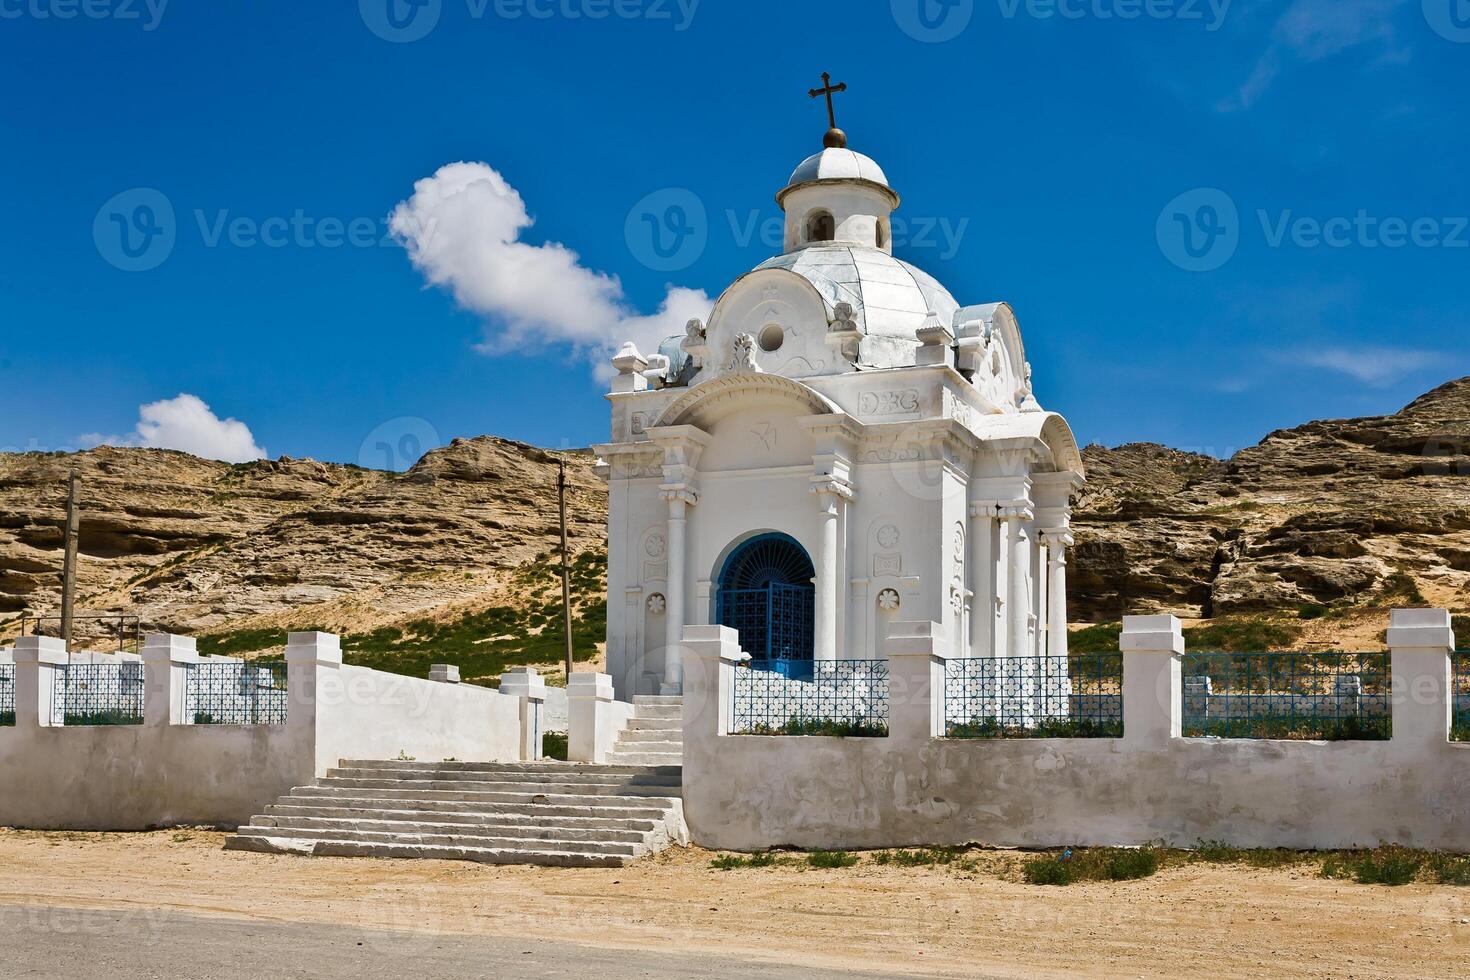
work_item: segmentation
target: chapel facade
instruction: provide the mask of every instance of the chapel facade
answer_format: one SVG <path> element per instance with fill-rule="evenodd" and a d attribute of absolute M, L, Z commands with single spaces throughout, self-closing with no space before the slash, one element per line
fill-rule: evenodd
<path fill-rule="evenodd" d="M 1072 497 L 1084 481 L 1081 455 L 1067 422 L 1038 405 L 1015 314 L 1004 302 L 962 306 L 930 275 L 892 255 L 891 217 L 901 200 L 876 162 L 850 149 L 834 124 L 820 152 L 802 161 L 776 199 L 784 214 L 784 250 L 728 286 L 708 316 L 646 356 L 629 343 L 613 358 L 612 441 L 596 448 L 609 486 L 607 667 L 619 698 L 681 691 L 680 639 L 685 625 L 723 624 L 738 630 L 743 651 L 795 677 L 804 661 L 881 659 L 889 622 L 941 622 L 953 657 L 1065 655 L 1067 640 L 1066 570 Z"/>

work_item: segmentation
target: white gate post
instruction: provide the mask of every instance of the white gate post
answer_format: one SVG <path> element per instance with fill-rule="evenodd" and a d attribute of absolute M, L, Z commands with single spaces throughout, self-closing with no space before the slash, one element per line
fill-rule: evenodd
<path fill-rule="evenodd" d="M 15 673 L 16 728 L 61 726 L 64 722 L 60 712 L 54 709 L 54 688 L 62 682 L 61 674 L 69 660 L 65 643 L 58 638 L 38 636 L 22 636 L 17 639 L 13 653 Z"/>
<path fill-rule="evenodd" d="M 1399 609 L 1391 611 L 1391 624 L 1387 634 L 1387 643 L 1391 650 L 1392 700 L 1392 742 L 1402 745 L 1445 743 L 1448 739 L 1453 699 L 1450 672 L 1450 655 L 1456 644 L 1449 611 L 1442 609 Z"/>
<path fill-rule="evenodd" d="M 1120 645 L 1123 656 L 1123 707 L 1124 741 L 1161 748 L 1171 739 L 1180 737 L 1182 732 L 1181 660 L 1185 647 L 1180 621 L 1172 615 L 1125 617 Z"/>

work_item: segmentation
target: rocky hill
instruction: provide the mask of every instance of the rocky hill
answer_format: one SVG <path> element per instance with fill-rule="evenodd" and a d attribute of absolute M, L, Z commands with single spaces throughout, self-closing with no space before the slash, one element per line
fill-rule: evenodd
<path fill-rule="evenodd" d="M 430 658 L 435 648 L 451 647 L 491 672 L 507 661 L 550 662 L 555 634 L 556 460 L 568 462 L 571 541 L 577 560 L 578 643 L 589 648 L 601 629 L 606 494 L 586 453 L 555 453 L 483 436 L 434 450 L 403 475 L 291 458 L 232 466 L 161 450 L 101 448 L 73 455 L 0 453 L 0 636 L 14 634 L 22 611 L 57 610 L 66 476 L 75 467 L 83 478 L 79 609 L 137 614 L 145 626 L 206 635 L 213 649 L 246 651 L 278 644 L 283 628 L 324 627 L 347 633 L 362 656 Z M 1295 616 L 1424 600 L 1458 609 L 1470 605 L 1470 378 L 1432 391 L 1393 416 L 1314 423 L 1276 433 L 1226 462 L 1148 444 L 1085 450 L 1090 480 L 1079 502 L 1071 590 L 1074 619 L 1106 622 L 1132 612 L 1171 611 L 1192 619 L 1278 612 Z"/>
<path fill-rule="evenodd" d="M 1260 444 L 1223 461 L 1147 444 L 1085 450 L 1089 482 L 1079 502 L 1076 558 L 1070 587 L 1074 617 L 1092 620 L 1116 619 L 1123 613 L 1166 611 L 1198 618 L 1268 611 L 1312 612 L 1321 607 L 1380 606 L 1425 601 L 1458 609 L 1470 604 L 1470 380 L 1447 383 L 1390 416 L 1317 422 L 1269 434 Z"/>

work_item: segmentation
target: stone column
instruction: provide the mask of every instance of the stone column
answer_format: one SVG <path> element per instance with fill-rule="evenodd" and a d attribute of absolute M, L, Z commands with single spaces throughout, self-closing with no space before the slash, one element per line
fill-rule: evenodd
<path fill-rule="evenodd" d="M 1387 634 L 1387 643 L 1391 650 L 1392 691 L 1392 743 L 1395 749 L 1419 747 L 1447 743 L 1453 707 L 1453 690 L 1450 673 L 1450 655 L 1456 645 L 1448 609 L 1396 609 L 1391 612 L 1391 624 Z"/>
<path fill-rule="evenodd" d="M 1180 621 L 1172 615 L 1125 617 L 1120 645 L 1124 660 L 1123 695 L 1124 740 L 1144 748 L 1163 749 L 1170 739 L 1181 737 L 1182 721 L 1181 658 L 1185 650 Z"/>
<path fill-rule="evenodd" d="M 995 644 L 997 605 L 995 558 L 995 533 L 997 508 L 994 502 L 976 502 L 970 504 L 971 587 L 973 592 L 969 656 L 975 658 L 987 658 L 995 656 L 997 649 Z"/>
<path fill-rule="evenodd" d="M 819 523 L 818 551 L 814 559 L 815 570 L 813 655 L 815 660 L 839 660 L 837 645 L 841 576 L 838 559 L 838 534 L 840 511 L 852 493 L 837 482 L 830 481 L 812 486 L 817 498 Z"/>
<path fill-rule="evenodd" d="M 1066 657 L 1068 652 L 1067 569 L 1067 550 L 1075 541 L 1067 529 L 1055 529 L 1043 532 L 1048 549 L 1046 620 L 1048 624 L 1048 645 L 1046 651 L 1047 656 Z"/>
<path fill-rule="evenodd" d="M 1005 525 L 1009 563 L 1007 582 L 1006 651 L 1011 657 L 1024 658 L 1031 653 L 1030 594 L 1030 579 L 1031 565 L 1030 544 L 1025 526 L 1034 516 L 1029 504 L 1015 503 L 1001 508 L 1000 515 Z"/>
<path fill-rule="evenodd" d="M 687 484 L 665 486 L 662 493 L 669 506 L 668 529 L 668 569 L 666 587 L 664 654 L 664 671 L 661 693 L 667 695 L 680 694 L 682 689 L 682 676 L 680 654 L 681 635 L 687 616 L 685 589 L 687 573 L 686 566 L 687 548 L 686 544 L 687 512 L 688 506 L 697 502 L 697 492 Z"/>
<path fill-rule="evenodd" d="M 1040 657 L 1047 655 L 1047 636 L 1049 623 L 1048 612 L 1049 577 L 1048 572 L 1048 547 L 1042 534 L 1037 534 L 1035 545 L 1032 550 L 1034 559 L 1033 566 L 1032 612 L 1031 621 L 1035 624 L 1032 646 L 1033 655 Z"/>

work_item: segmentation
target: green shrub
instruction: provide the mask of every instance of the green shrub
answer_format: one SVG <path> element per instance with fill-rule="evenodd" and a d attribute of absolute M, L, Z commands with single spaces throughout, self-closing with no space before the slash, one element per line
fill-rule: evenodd
<path fill-rule="evenodd" d="M 809 866 L 813 868 L 826 869 L 837 869 L 850 867 L 856 865 L 859 860 L 858 856 L 846 851 L 814 851 L 807 854 L 806 858 Z"/>
<path fill-rule="evenodd" d="M 544 758 L 560 761 L 568 761 L 568 734 L 560 732 L 543 732 L 543 738 L 542 753 Z"/>
<path fill-rule="evenodd" d="M 1447 855 L 1436 856 L 1398 846 L 1385 846 L 1373 850 L 1346 852 L 1328 855 L 1323 860 L 1321 873 L 1324 878 L 1351 879 L 1363 884 L 1378 884 L 1390 886 L 1402 886 L 1414 881 L 1422 867 L 1428 866 L 1431 874 L 1438 874 L 1441 866 L 1446 877 L 1456 877 L 1460 870 L 1454 858 Z M 1470 869 L 1465 872 L 1470 877 Z"/>
<path fill-rule="evenodd" d="M 782 863 L 775 853 L 767 851 L 748 855 L 731 854 L 721 855 L 710 861 L 710 869 L 726 871 L 748 868 L 763 868 L 772 867 Z"/>
<path fill-rule="evenodd" d="M 1188 649 L 1231 653 L 1253 653 L 1265 650 L 1289 649 L 1301 636 L 1301 627 L 1274 623 L 1258 619 L 1218 620 L 1209 624 L 1183 630 Z"/>
<path fill-rule="evenodd" d="M 1055 858 L 1044 857 L 1028 860 L 1022 868 L 1027 883 L 1035 885 L 1062 886 L 1069 885 L 1075 880 L 1072 864 Z"/>
<path fill-rule="evenodd" d="M 1470 856 L 1438 853 L 1427 856 L 1426 866 L 1429 873 L 1438 884 L 1470 886 Z"/>
<path fill-rule="evenodd" d="M 768 736 L 816 736 L 839 737 L 886 737 L 890 731 L 885 723 L 845 721 L 792 717 L 784 724 L 775 726 L 763 724 L 753 725 L 746 734 Z"/>
<path fill-rule="evenodd" d="M 1136 850 L 1121 849 L 1115 851 L 1108 856 L 1106 867 L 1107 878 L 1115 881 L 1140 879 L 1154 875 L 1158 871 L 1160 864 L 1159 854 L 1152 847 Z"/>
<path fill-rule="evenodd" d="M 1031 727 L 1001 724 L 996 718 L 976 718 L 966 722 L 950 722 L 946 728 L 946 738 L 995 739 L 1105 738 L 1120 738 L 1124 735 L 1122 719 L 1095 719 L 1079 718 L 1043 719 Z"/>
<path fill-rule="evenodd" d="M 889 852 L 881 852 L 874 856 L 875 863 L 903 867 L 912 867 L 946 865 L 952 864 L 960 860 L 966 852 L 966 848 L 922 848 L 911 850 L 900 850 Z"/>
<path fill-rule="evenodd" d="M 1121 623 L 1108 623 L 1091 626 L 1068 633 L 1068 648 L 1070 653 L 1119 653 L 1122 628 Z"/>
<path fill-rule="evenodd" d="M 1327 615 L 1329 611 L 1326 606 L 1315 604 L 1306 604 L 1298 608 L 1298 618 L 1304 620 L 1312 620 L 1321 618 Z"/>
<path fill-rule="evenodd" d="M 1354 872 L 1356 880 L 1363 884 L 1379 884 L 1391 886 L 1407 885 L 1415 879 L 1422 863 L 1421 857 L 1407 849 L 1388 847 L 1366 854 L 1357 862 Z"/>

